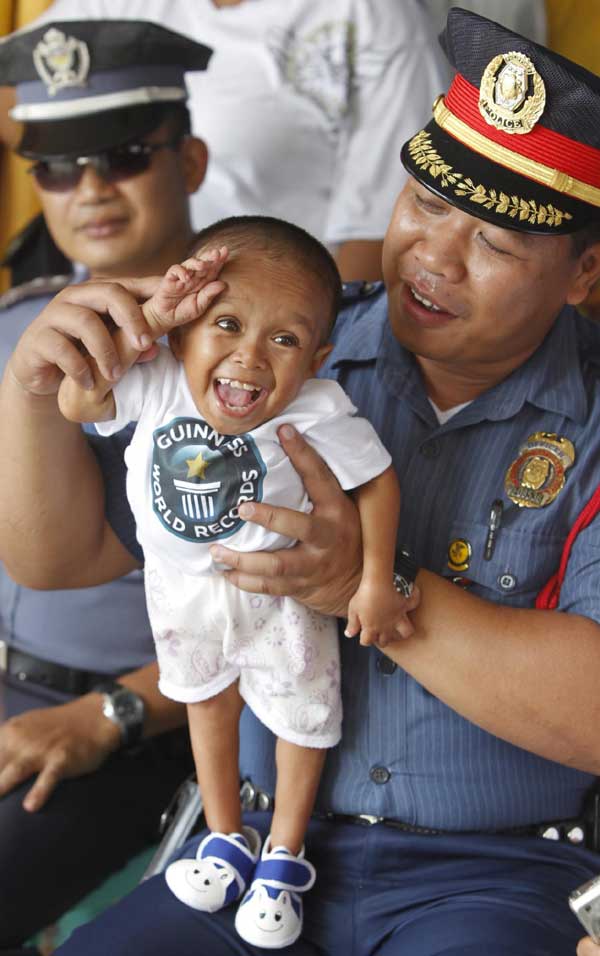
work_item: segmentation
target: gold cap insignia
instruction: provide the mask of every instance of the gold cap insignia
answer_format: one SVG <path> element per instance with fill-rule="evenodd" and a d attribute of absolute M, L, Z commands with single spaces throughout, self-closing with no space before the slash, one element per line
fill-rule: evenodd
<path fill-rule="evenodd" d="M 522 53 L 511 52 L 494 57 L 484 71 L 480 86 L 479 109 L 487 123 L 509 134 L 524 134 L 530 132 L 541 116 L 545 107 L 546 97 L 544 82 L 529 58 Z"/>
<path fill-rule="evenodd" d="M 506 472 L 505 481 L 505 490 L 508 497 L 520 507 L 535 508 L 544 507 L 554 501 L 565 484 L 565 471 L 572 466 L 575 460 L 575 450 L 572 442 L 553 433 L 537 432 L 530 436 L 519 450 L 519 455 Z"/>
<path fill-rule="evenodd" d="M 85 86 L 89 71 L 90 61 L 89 51 L 86 43 L 71 36 L 67 36 L 59 30 L 52 28 L 45 33 L 43 38 L 36 46 L 33 53 L 34 66 L 45 85 L 50 96 L 54 96 L 59 90 L 69 87 L 80 86 Z"/>
<path fill-rule="evenodd" d="M 470 560 L 472 553 L 472 549 L 470 543 L 465 539 L 456 539 L 450 542 L 448 549 L 448 568 L 454 572 L 468 570 Z"/>

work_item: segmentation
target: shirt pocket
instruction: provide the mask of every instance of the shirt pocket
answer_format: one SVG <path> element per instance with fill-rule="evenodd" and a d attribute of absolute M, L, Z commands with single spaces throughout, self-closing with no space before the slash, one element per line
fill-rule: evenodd
<path fill-rule="evenodd" d="M 450 568 L 448 550 L 443 557 L 443 562 L 438 571 L 444 577 L 463 585 L 472 593 L 492 601 L 533 608 L 538 593 L 558 568 L 564 542 L 562 538 L 539 528 L 531 527 L 533 522 L 524 521 L 521 529 L 500 527 L 495 535 L 491 559 L 484 558 L 489 532 L 488 526 L 481 523 L 467 522 L 454 522 L 450 528 L 449 547 L 456 542 L 465 542 L 452 550 L 455 557 L 461 554 L 468 555 L 458 568 L 459 560 Z"/>

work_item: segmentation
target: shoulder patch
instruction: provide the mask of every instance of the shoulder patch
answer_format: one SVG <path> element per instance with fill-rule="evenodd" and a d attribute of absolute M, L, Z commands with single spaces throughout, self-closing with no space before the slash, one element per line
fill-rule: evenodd
<path fill-rule="evenodd" d="M 0 296 L 0 310 L 6 309 L 14 305 L 30 298 L 34 298 L 38 296 L 58 293 L 70 283 L 72 279 L 72 275 L 62 275 L 39 277 L 33 279 L 7 290 L 4 294 Z"/>

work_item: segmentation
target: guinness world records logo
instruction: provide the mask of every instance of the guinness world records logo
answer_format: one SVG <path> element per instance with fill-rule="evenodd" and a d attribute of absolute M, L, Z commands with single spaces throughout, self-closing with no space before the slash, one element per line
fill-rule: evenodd
<path fill-rule="evenodd" d="M 261 501 L 263 484 L 266 468 L 253 438 L 248 434 L 232 436 L 222 435 L 200 418 L 179 417 L 155 430 L 153 434 L 151 485 L 153 512 L 166 530 L 183 540 L 208 543 L 228 537 L 236 532 L 244 522 L 239 516 L 239 505 L 245 501 Z"/>

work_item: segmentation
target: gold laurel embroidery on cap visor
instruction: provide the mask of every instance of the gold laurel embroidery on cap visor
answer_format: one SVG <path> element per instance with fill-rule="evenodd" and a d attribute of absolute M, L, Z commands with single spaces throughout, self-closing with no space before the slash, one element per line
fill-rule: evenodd
<path fill-rule="evenodd" d="M 537 225 L 560 226 L 564 220 L 573 219 L 572 214 L 558 209 L 551 204 L 544 205 L 532 199 L 527 200 L 515 195 L 510 196 L 493 188 L 488 189 L 482 184 L 475 185 L 472 179 L 453 169 L 451 165 L 447 164 L 432 145 L 430 134 L 422 130 L 410 140 L 408 147 L 409 152 L 416 165 L 436 180 L 439 176 L 442 187 L 447 188 L 453 186 L 455 194 L 459 196 L 468 196 L 471 201 L 499 214 L 506 214 L 511 217 Z"/>

